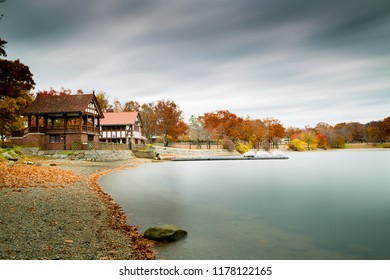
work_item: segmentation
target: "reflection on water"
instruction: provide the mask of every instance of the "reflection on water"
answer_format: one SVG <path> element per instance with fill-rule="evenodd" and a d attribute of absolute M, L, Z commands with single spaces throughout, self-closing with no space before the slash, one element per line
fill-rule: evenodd
<path fill-rule="evenodd" d="M 188 237 L 181 241 L 159 247 L 159 258 L 164 259 L 390 259 L 390 171 L 390 151 L 328 151 L 324 152 L 289 153 L 290 160 L 242 161 L 168 162 L 144 165 L 136 169 L 125 170 L 102 177 L 100 182 L 104 189 L 121 205 L 129 217 L 129 223 L 140 226 L 141 231 L 152 225 L 161 224 L 177 224 L 188 231 Z"/>

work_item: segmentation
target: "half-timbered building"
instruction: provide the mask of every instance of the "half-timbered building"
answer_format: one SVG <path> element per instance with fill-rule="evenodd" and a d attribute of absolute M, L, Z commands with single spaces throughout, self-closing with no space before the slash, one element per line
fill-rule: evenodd
<path fill-rule="evenodd" d="M 11 139 L 14 144 L 26 146 L 37 146 L 47 150 L 60 150 L 79 149 L 91 142 L 98 142 L 100 130 L 100 119 L 104 117 L 101 109 L 94 94 L 70 95 L 46 95 L 42 94 L 37 96 L 31 105 L 29 105 L 22 115 L 27 116 L 27 127 L 22 131 L 14 132 Z"/>
<path fill-rule="evenodd" d="M 100 141 L 104 142 L 108 142 L 128 144 L 128 145 L 131 150 L 133 145 L 140 145 L 145 144 L 145 138 L 142 134 L 141 125 L 141 120 L 138 112 L 104 112 L 104 119 L 101 120 L 100 125 L 101 126 Z"/>

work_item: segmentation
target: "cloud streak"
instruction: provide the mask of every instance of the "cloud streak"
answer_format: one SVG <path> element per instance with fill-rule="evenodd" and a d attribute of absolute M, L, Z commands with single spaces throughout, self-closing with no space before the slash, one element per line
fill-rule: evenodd
<path fill-rule="evenodd" d="M 134 100 L 149 102 L 164 98 L 174 100 L 189 117 L 220 109 L 227 109 L 239 115 L 260 118 L 271 116 L 279 119 L 286 125 L 302 126 L 322 121 L 334 124 L 340 121 L 359 121 L 364 122 L 388 116 L 390 83 L 388 78 L 390 73 L 390 5 L 388 1 L 376 0 L 358 0 L 320 1 L 304 0 L 182 1 L 176 0 L 156 1 L 54 1 L 44 0 L 34 1 L 21 0 L 4 2 L 0 7 L 5 16 L 0 26 L 0 35 L 10 42 L 7 51 L 10 57 L 19 58 L 31 68 L 39 90 L 52 87 L 106 91 L 111 98 L 123 101 Z"/>

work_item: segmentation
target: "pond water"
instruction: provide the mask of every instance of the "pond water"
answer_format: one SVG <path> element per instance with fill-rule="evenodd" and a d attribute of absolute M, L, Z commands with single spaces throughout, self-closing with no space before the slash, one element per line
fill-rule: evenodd
<path fill-rule="evenodd" d="M 320 152 L 288 153 L 289 160 L 223 161 L 168 162 L 146 164 L 134 169 L 119 171 L 102 177 L 99 182 L 128 215 L 128 223 L 139 226 L 142 232 L 151 225 L 165 224 L 177 224 L 188 231 L 188 237 L 178 242 L 157 246 L 159 259 L 209 260 L 214 259 L 297 259 L 301 260 L 318 259 L 390 259 L 390 151 L 360 151 L 328 151 Z"/>

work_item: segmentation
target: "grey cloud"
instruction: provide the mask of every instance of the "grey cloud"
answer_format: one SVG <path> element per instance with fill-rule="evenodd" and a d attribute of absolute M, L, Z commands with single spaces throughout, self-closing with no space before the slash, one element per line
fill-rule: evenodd
<path fill-rule="evenodd" d="M 294 0 L 217 0 L 213 1 L 147 0 L 84 1 L 10 0 L 0 5 L 5 7 L 5 18 L 0 24 L 0 35 L 9 41 L 9 56 L 19 56 L 32 68 L 38 89 L 52 86 L 104 90 L 112 97 L 122 100 L 152 101 L 161 98 L 174 99 L 189 116 L 196 106 L 197 114 L 218 109 L 228 109 L 238 114 L 262 117 L 271 114 L 277 118 L 291 118 L 300 122 L 306 120 L 298 114 L 329 118 L 333 113 L 332 120 L 346 116 L 341 108 L 347 108 L 351 115 L 360 113 L 365 106 L 372 115 L 375 107 L 382 116 L 384 103 L 390 106 L 390 101 L 386 94 L 390 87 L 388 80 L 390 57 L 389 2 L 380 0 L 344 0 L 332 1 Z"/>

